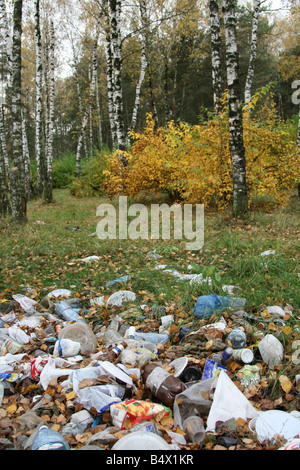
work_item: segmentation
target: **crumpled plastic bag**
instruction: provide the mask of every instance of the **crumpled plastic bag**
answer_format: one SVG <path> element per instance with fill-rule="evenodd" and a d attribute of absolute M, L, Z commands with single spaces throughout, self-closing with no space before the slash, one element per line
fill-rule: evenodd
<path fill-rule="evenodd" d="M 194 316 L 198 318 L 208 318 L 212 316 L 214 312 L 218 311 L 220 312 L 224 311 L 229 304 L 228 297 L 219 296 L 214 294 L 206 295 L 199 297 L 196 304 L 194 308 Z"/>
<path fill-rule="evenodd" d="M 218 377 L 212 405 L 207 419 L 207 423 L 206 432 L 210 431 L 215 433 L 215 426 L 218 421 L 225 422 L 233 418 L 237 420 L 239 418 L 246 420 L 258 417 L 258 413 L 252 405 L 238 388 L 231 380 L 225 372 L 221 370 L 219 377 Z"/>
<path fill-rule="evenodd" d="M 125 302 L 132 302 L 136 300 L 136 294 L 131 291 L 125 291 L 121 290 L 123 291 L 118 291 L 111 295 L 108 299 L 106 303 L 106 307 L 111 306 L 123 307 L 122 306 L 124 301 Z"/>
<path fill-rule="evenodd" d="M 271 334 L 267 334 L 258 344 L 258 348 L 262 357 L 263 361 L 272 369 L 277 365 L 281 363 L 284 354 L 284 350 L 283 346 L 279 340 L 275 336 Z"/>
<path fill-rule="evenodd" d="M 29 315 L 35 314 L 37 313 L 34 307 L 37 305 L 38 305 L 38 303 L 32 299 L 27 297 L 27 296 L 20 294 L 16 294 L 12 296 L 13 299 L 20 304 L 21 308 Z"/>
<path fill-rule="evenodd" d="M 73 389 L 77 396 L 76 400 L 87 409 L 95 408 L 100 413 L 105 412 L 109 407 L 113 403 L 121 402 L 125 392 L 125 388 L 119 385 L 111 384 L 91 386 L 80 389 L 79 385 L 82 380 L 87 379 L 96 379 L 101 375 L 103 375 L 103 369 L 100 367 L 87 367 L 87 368 L 74 371 L 70 377 L 70 381 L 73 385 Z"/>

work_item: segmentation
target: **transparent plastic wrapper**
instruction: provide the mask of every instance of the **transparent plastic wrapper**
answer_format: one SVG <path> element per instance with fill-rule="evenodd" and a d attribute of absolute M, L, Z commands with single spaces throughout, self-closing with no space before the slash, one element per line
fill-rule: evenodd
<path fill-rule="evenodd" d="M 63 358 L 64 357 L 70 357 L 75 356 L 80 353 L 81 346 L 79 342 L 76 342 L 69 339 L 63 339 L 65 338 L 57 340 L 54 347 L 54 356 Z"/>
<path fill-rule="evenodd" d="M 125 392 L 125 388 L 117 384 L 110 384 L 93 386 L 89 386 L 82 389 L 79 386 L 81 381 L 85 379 L 96 379 L 101 375 L 105 375 L 105 372 L 101 366 L 97 367 L 90 367 L 79 370 L 73 371 L 70 377 L 70 381 L 77 396 L 77 401 L 83 405 L 87 409 L 95 408 L 100 413 L 106 411 L 112 403 L 117 403 L 121 401 Z"/>
<path fill-rule="evenodd" d="M 262 357 L 263 361 L 272 369 L 277 365 L 281 363 L 284 354 L 284 350 L 283 346 L 279 340 L 275 336 L 271 334 L 267 334 L 258 344 L 258 348 Z"/>
<path fill-rule="evenodd" d="M 260 413 L 256 420 L 254 420 L 255 424 L 255 431 L 257 435 L 260 442 L 267 440 L 272 444 L 276 435 L 280 435 L 284 437 L 287 441 L 296 438 L 300 436 L 300 420 L 296 418 L 289 413 L 284 411 L 278 410 L 269 410 Z"/>
<path fill-rule="evenodd" d="M 135 337 L 136 340 L 142 340 L 156 345 L 159 344 L 166 344 L 169 340 L 169 336 L 166 334 L 153 333 L 149 332 L 145 333 L 141 332 L 136 332 Z"/>
<path fill-rule="evenodd" d="M 85 323 L 79 322 L 74 323 L 76 324 L 71 324 L 62 329 L 58 334 L 58 339 L 70 339 L 73 341 L 80 343 L 80 350 L 81 354 L 86 355 L 90 355 L 95 351 L 97 344 L 97 340 L 91 328 Z"/>
<path fill-rule="evenodd" d="M 173 413 L 174 411 L 174 427 L 178 426 L 183 430 L 183 425 L 186 419 L 192 416 L 206 417 L 211 407 L 213 399 L 213 394 L 217 384 L 218 378 L 214 377 L 204 381 L 200 381 L 190 386 L 183 392 L 177 395 L 174 402 Z"/>
<path fill-rule="evenodd" d="M 89 426 L 94 422 L 94 418 L 89 414 L 87 410 L 82 410 L 78 412 L 73 414 L 69 423 L 66 424 L 62 429 L 62 435 L 66 435 L 71 434 L 71 435 L 82 434 L 86 429 Z"/>
<path fill-rule="evenodd" d="M 40 383 L 45 391 L 48 387 L 50 381 L 56 378 L 63 376 L 69 376 L 73 372 L 72 369 L 62 367 L 68 362 L 64 359 L 47 356 L 49 357 L 48 361 L 44 367 L 40 374 Z"/>

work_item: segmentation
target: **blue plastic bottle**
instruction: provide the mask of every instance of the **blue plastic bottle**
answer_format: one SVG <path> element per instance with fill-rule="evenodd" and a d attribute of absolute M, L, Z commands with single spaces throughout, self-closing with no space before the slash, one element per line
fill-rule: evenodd
<path fill-rule="evenodd" d="M 31 447 L 31 450 L 71 450 L 68 444 L 62 435 L 56 431 L 51 429 L 46 426 L 41 426 L 41 427 L 33 440 Z"/>

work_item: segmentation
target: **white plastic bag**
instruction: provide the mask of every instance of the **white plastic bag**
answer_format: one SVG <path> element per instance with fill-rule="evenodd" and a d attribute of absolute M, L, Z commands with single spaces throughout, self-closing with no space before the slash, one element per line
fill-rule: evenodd
<path fill-rule="evenodd" d="M 29 298 L 24 295 L 20 294 L 17 294 L 12 296 L 13 299 L 20 304 L 21 308 L 28 314 L 31 315 L 37 313 L 34 307 L 37 305 L 38 305 L 37 302 L 30 298 Z"/>
<path fill-rule="evenodd" d="M 221 371 L 217 380 L 217 384 L 212 405 L 207 420 L 207 425 L 206 432 L 210 431 L 215 432 L 215 426 L 218 421 L 225 422 L 232 418 L 236 419 L 241 418 L 245 420 L 251 419 L 257 417 L 258 413 L 252 405 L 243 394 L 231 380 L 225 372 Z"/>
<path fill-rule="evenodd" d="M 7 329 L 8 333 L 9 336 L 14 340 L 23 345 L 29 343 L 30 339 L 30 338 L 22 329 L 15 325 L 13 326 L 12 326 Z"/>
<path fill-rule="evenodd" d="M 123 307 L 122 306 L 124 301 L 125 302 L 132 302 L 136 300 L 136 294 L 131 291 L 117 291 L 109 297 L 106 303 L 106 307 L 111 306 Z"/>
<path fill-rule="evenodd" d="M 281 363 L 284 354 L 284 350 L 283 346 L 279 340 L 272 334 L 268 334 L 259 342 L 258 347 L 263 360 L 271 369 L 277 365 Z"/>

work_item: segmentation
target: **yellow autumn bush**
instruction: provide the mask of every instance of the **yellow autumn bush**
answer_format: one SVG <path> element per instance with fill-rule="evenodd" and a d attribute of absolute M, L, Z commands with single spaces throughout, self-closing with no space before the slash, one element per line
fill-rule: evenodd
<path fill-rule="evenodd" d="M 223 208 L 231 202 L 233 186 L 232 179 L 227 106 L 225 101 L 222 113 L 217 116 L 212 116 L 204 123 L 192 126 L 185 123 L 170 122 L 166 128 L 155 129 L 155 124 L 152 116 L 148 114 L 146 127 L 142 133 L 131 133 L 133 143 L 129 151 L 123 154 L 127 161 L 127 166 L 123 167 L 120 157 L 120 150 L 106 157 L 106 166 L 104 172 L 104 188 L 110 196 L 122 193 L 129 196 L 135 196 L 141 191 L 166 191 L 175 200 L 182 202 L 203 204 L 207 207 Z M 279 120 L 273 104 L 267 106 L 261 105 L 261 112 L 257 112 L 254 118 L 246 108 L 244 111 L 244 139 L 246 154 L 247 178 L 250 205 L 254 196 L 265 196 L 274 205 L 283 205 L 287 203 L 291 191 L 297 184 L 299 177 L 299 158 L 297 154 L 295 142 L 292 138 L 288 125 Z M 258 94 L 253 99 L 256 107 L 262 96 Z"/>

